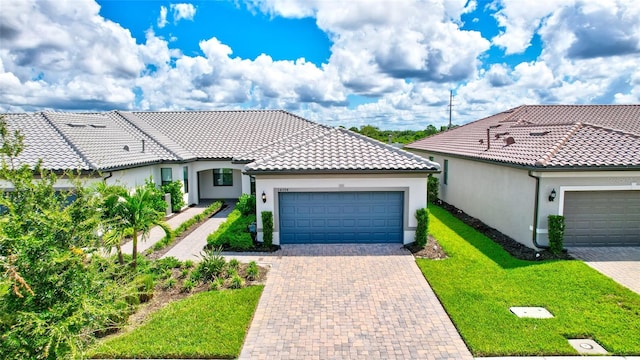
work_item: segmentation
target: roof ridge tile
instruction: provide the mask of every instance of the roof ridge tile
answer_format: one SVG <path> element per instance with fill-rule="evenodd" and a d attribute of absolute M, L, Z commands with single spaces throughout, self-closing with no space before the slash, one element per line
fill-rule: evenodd
<path fill-rule="evenodd" d="M 386 148 L 398 154 L 412 158 L 413 160 L 422 161 L 426 161 L 430 163 L 436 165 L 440 165 L 436 163 L 426 159 L 423 157 L 415 154 L 380 141 L 349 130 L 350 129 L 337 128 L 337 130 L 341 131 L 349 135 L 354 136 L 373 144 L 379 146 L 381 145 Z"/>
<path fill-rule="evenodd" d="M 47 116 L 47 111 L 42 111 L 44 112 L 40 112 L 41 116 L 48 122 L 61 137 L 65 142 L 76 154 L 94 170 L 98 170 L 100 168 L 94 162 L 90 160 L 88 156 L 77 146 L 73 143 L 69 137 L 59 128 L 55 121 L 54 121 Z"/>
<path fill-rule="evenodd" d="M 574 126 L 561 138 L 555 143 L 551 149 L 547 152 L 539 159 L 535 162 L 535 166 L 548 166 L 549 162 L 553 157 L 569 140 L 577 131 L 583 127 L 583 124 L 580 122 L 576 122 Z"/>
<path fill-rule="evenodd" d="M 138 117 L 132 112 L 126 112 L 115 110 L 112 112 L 118 115 L 129 124 L 146 136 L 160 147 L 174 156 L 178 159 L 185 160 L 185 158 L 172 149 L 163 142 L 160 141 L 156 138 L 159 136 L 164 137 L 163 141 L 170 141 L 174 145 L 178 147 L 183 151 L 194 157 L 190 152 L 165 135 L 160 133 L 152 126 L 148 124 Z M 145 124 L 147 128 L 152 128 L 150 129 L 142 129 L 141 123 Z M 151 130 L 156 133 L 152 135 L 149 130 Z"/>
<path fill-rule="evenodd" d="M 280 138 L 265 145 L 259 146 L 244 153 L 239 156 L 233 158 L 238 161 L 245 160 L 249 160 L 247 157 L 252 154 L 260 151 L 269 147 L 271 147 L 277 144 L 284 143 L 288 140 L 305 133 L 322 127 L 327 128 L 331 128 L 322 124 L 314 123 L 314 125 L 300 130 L 290 134 L 282 138 Z M 286 146 L 287 149 L 292 146 Z M 254 161 L 257 159 L 252 159 L 250 160 Z"/>

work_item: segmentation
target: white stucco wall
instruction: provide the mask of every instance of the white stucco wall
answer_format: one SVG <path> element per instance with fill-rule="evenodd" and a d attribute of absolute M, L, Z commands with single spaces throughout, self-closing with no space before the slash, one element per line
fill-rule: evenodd
<path fill-rule="evenodd" d="M 426 207 L 427 203 L 426 181 L 426 174 L 413 174 L 409 175 L 284 175 L 280 176 L 266 175 L 256 175 L 257 218 L 258 240 L 262 242 L 262 228 L 261 211 L 272 211 L 274 218 L 274 232 L 273 241 L 275 245 L 280 243 L 279 233 L 278 194 L 282 192 L 297 192 L 320 191 L 324 192 L 337 191 L 405 191 L 404 237 L 403 242 L 407 244 L 414 241 L 417 222 L 414 215 L 417 209 Z M 263 203 L 261 196 L 264 191 L 267 197 L 267 202 Z"/>

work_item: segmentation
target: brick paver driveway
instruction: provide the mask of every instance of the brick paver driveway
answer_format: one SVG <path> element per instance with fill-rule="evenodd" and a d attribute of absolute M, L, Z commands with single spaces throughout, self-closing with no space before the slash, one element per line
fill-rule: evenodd
<path fill-rule="evenodd" d="M 633 291 L 640 294 L 640 247 L 572 247 L 568 249 L 569 254 L 584 261 L 588 265 Z"/>
<path fill-rule="evenodd" d="M 470 353 L 409 253 L 398 245 L 287 245 L 273 261 L 264 292 L 260 301 L 239 359 L 473 359 Z"/>

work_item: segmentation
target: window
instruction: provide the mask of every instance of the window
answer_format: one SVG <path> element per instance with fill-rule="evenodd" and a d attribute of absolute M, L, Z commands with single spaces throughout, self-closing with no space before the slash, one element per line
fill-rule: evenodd
<path fill-rule="evenodd" d="M 448 181 L 448 161 L 446 158 L 444 161 L 443 182 L 444 183 L 442 184 L 447 185 Z"/>
<path fill-rule="evenodd" d="M 172 169 L 170 168 L 161 168 L 161 185 L 163 185 L 163 186 L 172 182 L 173 181 L 172 176 Z"/>
<path fill-rule="evenodd" d="M 183 191 L 185 194 L 189 192 L 188 173 L 188 168 L 189 167 L 185 166 L 183 168 Z"/>
<path fill-rule="evenodd" d="M 250 176 L 250 191 L 251 195 L 256 195 L 256 187 L 255 178 L 254 176 Z"/>
<path fill-rule="evenodd" d="M 213 172 L 214 173 L 213 180 L 214 186 L 233 186 L 233 169 L 225 168 L 221 169 L 214 169 Z"/>

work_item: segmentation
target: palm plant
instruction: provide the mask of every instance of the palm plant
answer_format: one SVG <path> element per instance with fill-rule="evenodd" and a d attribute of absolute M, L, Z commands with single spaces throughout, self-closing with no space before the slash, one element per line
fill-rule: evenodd
<path fill-rule="evenodd" d="M 134 269 L 137 265 L 137 248 L 139 238 L 144 240 L 153 226 L 160 226 L 168 234 L 172 233 L 170 227 L 163 220 L 161 194 L 149 181 L 145 186 L 139 187 L 130 192 L 119 186 L 103 186 L 103 193 L 104 197 L 103 201 L 105 220 L 105 229 L 104 244 L 109 248 L 115 246 L 118 252 L 119 262 L 124 263 L 120 246 L 121 241 L 124 237 L 131 236 L 132 240 L 132 261 L 131 265 Z"/>

